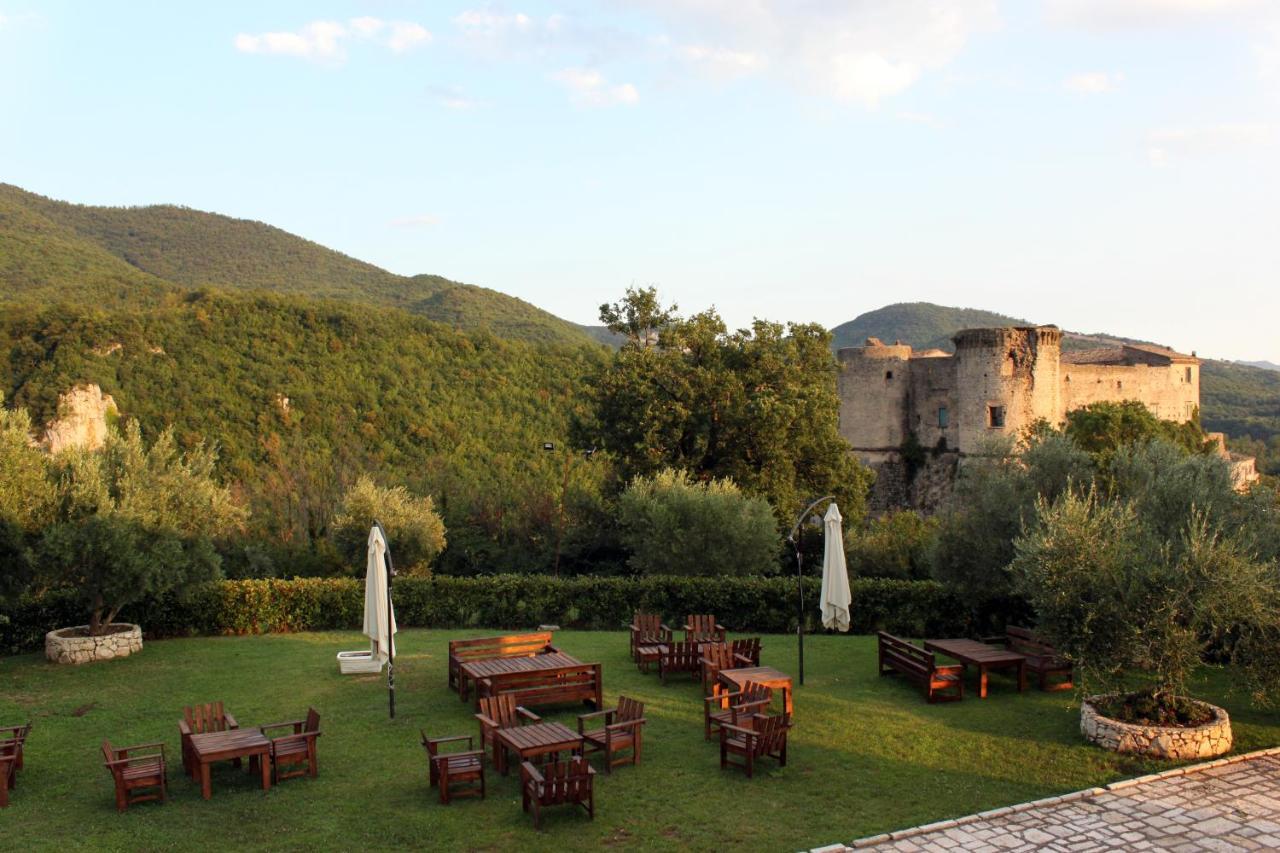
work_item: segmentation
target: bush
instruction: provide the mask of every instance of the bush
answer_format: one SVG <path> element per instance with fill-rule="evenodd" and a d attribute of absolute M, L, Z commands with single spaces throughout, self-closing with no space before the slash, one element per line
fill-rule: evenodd
<path fill-rule="evenodd" d="M 409 575 L 429 575 L 431 562 L 445 548 L 445 528 L 430 496 L 416 497 L 403 487 L 381 488 L 366 475 L 362 475 L 345 496 L 334 523 L 333 539 L 350 572 L 364 576 L 369 533 L 375 519 L 381 523 L 393 548 L 393 556 L 398 568 Z"/>
<path fill-rule="evenodd" d="M 792 633 L 796 627 L 796 580 L 783 577 L 698 578 L 663 576 L 636 578 L 586 576 L 562 579 L 529 575 L 474 576 L 396 579 L 392 592 L 399 627 L 462 628 L 483 631 L 532 628 L 547 622 L 574 629 L 621 630 L 637 609 L 655 612 L 677 622 L 689 613 L 710 612 L 733 631 Z M 148 596 L 128 609 L 150 638 L 360 628 L 363 611 L 363 583 L 353 578 L 219 581 L 197 588 L 184 601 L 172 593 Z M 854 633 L 886 630 L 905 636 L 958 636 L 970 632 L 958 599 L 936 582 L 857 578 L 852 583 Z M 69 624 L 81 613 L 75 591 L 60 590 L 7 603 L 0 611 L 0 651 L 9 653 L 40 648 L 47 630 Z M 820 579 L 805 578 L 806 628 L 817 629 Z"/>
<path fill-rule="evenodd" d="M 937 522 L 912 511 L 900 511 L 870 521 L 864 530 L 850 538 L 846 547 L 849 571 L 853 576 L 909 579 L 927 579 L 930 574 L 930 555 L 937 532 Z"/>
<path fill-rule="evenodd" d="M 640 574 L 711 575 L 722 576 L 763 574 L 777 571 L 781 542 L 774 513 L 766 498 L 746 496 L 733 482 L 721 479 L 695 484 L 686 472 L 667 469 L 652 477 L 637 477 L 621 496 L 617 505 L 623 544 L 633 553 L 628 564 Z"/>

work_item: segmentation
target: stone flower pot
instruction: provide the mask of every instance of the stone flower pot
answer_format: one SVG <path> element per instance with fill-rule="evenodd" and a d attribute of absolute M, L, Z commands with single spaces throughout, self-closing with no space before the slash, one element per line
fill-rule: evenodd
<path fill-rule="evenodd" d="M 143 648 L 141 626 L 127 623 L 112 623 L 107 626 L 107 633 L 95 637 L 89 635 L 87 625 L 78 626 L 51 631 L 46 634 L 45 655 L 50 662 L 61 664 L 79 664 L 95 661 L 123 658 Z"/>
<path fill-rule="evenodd" d="M 1081 732 L 1088 741 L 1107 749 L 1157 758 L 1186 760 L 1211 758 L 1229 752 L 1233 745 L 1233 736 L 1229 717 L 1225 709 L 1203 702 L 1198 702 L 1213 712 L 1213 720 L 1197 727 L 1149 726 L 1126 723 L 1106 717 L 1099 713 L 1095 705 L 1114 698 L 1110 696 L 1092 696 L 1083 700 L 1081 707 Z"/>

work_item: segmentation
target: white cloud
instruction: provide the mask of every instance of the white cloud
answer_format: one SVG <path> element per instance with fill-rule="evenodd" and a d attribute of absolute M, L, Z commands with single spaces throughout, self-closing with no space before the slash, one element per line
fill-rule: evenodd
<path fill-rule="evenodd" d="M 389 224 L 394 227 L 403 228 L 425 228 L 437 226 L 441 223 L 441 219 L 437 216 L 432 214 L 417 214 L 391 220 Z"/>
<path fill-rule="evenodd" d="M 455 88 L 444 86 L 433 86 L 426 87 L 426 93 L 435 100 L 437 104 L 448 109 L 460 111 L 470 110 L 477 106 L 477 102 Z"/>
<path fill-rule="evenodd" d="M 1124 78 L 1122 73 L 1098 72 L 1085 72 L 1072 75 L 1063 81 L 1063 88 L 1071 93 L 1087 95 L 1108 93 L 1118 89 Z"/>
<path fill-rule="evenodd" d="M 1153 166 L 1164 167 L 1176 161 L 1275 145 L 1277 141 L 1277 128 L 1273 124 L 1244 122 L 1188 127 L 1164 128 L 1153 131 L 1149 134 L 1147 152 L 1149 161 Z"/>
<path fill-rule="evenodd" d="M 599 71 L 583 68 L 566 68 L 552 74 L 552 78 L 563 85 L 569 91 L 574 104 L 586 107 L 598 107 L 635 104 L 639 99 L 638 89 L 632 84 L 628 83 L 613 86 Z"/>
<path fill-rule="evenodd" d="M 267 32 L 258 34 L 242 33 L 236 35 L 232 43 L 238 51 L 245 53 L 282 55 L 336 63 L 346 60 L 346 42 L 353 38 L 376 43 L 396 53 L 401 53 L 430 41 L 432 37 L 430 32 L 417 23 L 400 21 L 388 22 L 372 17 L 365 16 L 351 19 L 345 23 L 321 20 L 310 22 L 296 31 Z"/>
<path fill-rule="evenodd" d="M 680 46 L 679 51 L 684 59 L 704 69 L 713 76 L 721 78 L 731 78 L 762 71 L 767 64 L 767 59 L 762 55 L 747 51 L 734 50 L 724 47 L 712 47 L 704 45 L 691 44 Z"/>
<path fill-rule="evenodd" d="M 1227 17 L 1256 12 L 1271 4 L 1275 0 L 1047 0 L 1046 9 L 1049 20 L 1058 24 L 1098 30 L 1110 30 L 1195 24 L 1209 19 Z"/>
<path fill-rule="evenodd" d="M 534 27 L 534 20 L 524 13 L 498 13 L 488 10 L 467 10 L 454 17 L 454 22 L 465 34 L 475 37 L 492 37 L 513 31 L 528 31 Z"/>

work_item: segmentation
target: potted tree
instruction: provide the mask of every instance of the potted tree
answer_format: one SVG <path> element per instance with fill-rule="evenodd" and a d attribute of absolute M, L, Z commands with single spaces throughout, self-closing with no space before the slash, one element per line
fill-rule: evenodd
<path fill-rule="evenodd" d="M 47 585 L 74 589 L 88 619 L 87 624 L 50 631 L 46 636 L 46 656 L 57 663 L 78 663 L 122 657 L 142 649 L 141 626 L 114 621 L 122 609 L 146 596 L 176 592 L 181 595 L 218 576 L 221 562 L 211 540 L 241 523 L 244 513 L 213 477 L 214 453 L 202 445 L 184 454 L 178 452 L 171 432 L 166 431 L 148 448 L 135 421 L 121 432 L 111 431 L 102 450 L 71 449 L 60 452 L 48 462 L 54 484 L 52 522 L 45 529 L 39 545 L 38 570 Z"/>
<path fill-rule="evenodd" d="M 1187 695 L 1191 677 L 1209 659 L 1234 667 L 1259 700 L 1277 694 L 1274 662 L 1280 650 L 1280 589 L 1275 564 L 1257 559 L 1237 533 L 1194 509 L 1186 514 L 1179 533 L 1171 537 L 1160 535 L 1128 501 L 1069 490 L 1052 503 L 1039 502 L 1036 521 L 1017 541 L 1012 569 L 1016 584 L 1038 613 L 1038 631 L 1075 663 L 1084 695 L 1080 727 L 1085 738 L 1108 749 L 1174 759 L 1205 758 L 1228 752 L 1233 746 L 1227 711 Z"/>

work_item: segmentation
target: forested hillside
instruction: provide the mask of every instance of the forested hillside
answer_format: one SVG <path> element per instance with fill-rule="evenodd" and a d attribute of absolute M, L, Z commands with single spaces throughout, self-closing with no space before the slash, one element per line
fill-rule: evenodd
<path fill-rule="evenodd" d="M 950 307 L 919 302 L 893 304 L 863 314 L 832 329 L 832 348 L 862 346 L 868 337 L 877 337 L 888 343 L 900 340 L 918 349 L 940 348 L 951 352 L 954 348 L 950 339 L 958 330 L 970 328 L 1026 325 L 1025 321 L 997 313 L 982 310 Z"/>
<path fill-rule="evenodd" d="M 20 300 L 59 301 L 96 305 L 154 303 L 164 295 L 200 287 L 273 292 L 344 300 L 400 308 L 465 329 L 486 328 L 506 338 L 574 343 L 590 339 L 585 330 L 512 296 L 432 275 L 401 277 L 266 224 L 167 205 L 125 208 L 77 205 L 46 198 L 0 183 L 0 303 Z"/>
<path fill-rule="evenodd" d="M 77 382 L 95 382 L 115 397 L 123 414 L 138 418 L 149 435 L 171 424 L 185 445 L 207 437 L 220 445 L 223 474 L 244 492 L 264 541 L 279 543 L 277 558 L 296 571 L 327 556 L 308 552 L 307 544 L 322 538 L 343 489 L 362 471 L 435 497 L 448 526 L 449 548 L 440 566 L 448 571 L 486 571 L 547 565 L 561 485 L 561 457 L 542 452 L 543 441 L 562 442 L 586 372 L 598 366 L 608 351 L 589 341 L 577 345 L 517 343 L 483 331 L 466 334 L 405 312 L 290 297 L 204 291 L 155 307 L 125 312 L 83 308 L 14 306 L 0 317 L 0 384 L 7 405 L 25 405 L 41 423 L 53 415 L 58 394 Z M 598 501 L 603 465 L 580 465 L 573 470 L 569 498 L 572 513 L 589 513 Z M 566 561 L 571 565 L 576 552 L 591 545 L 566 542 Z M 273 557 L 267 553 L 245 556 L 250 561 Z"/>

